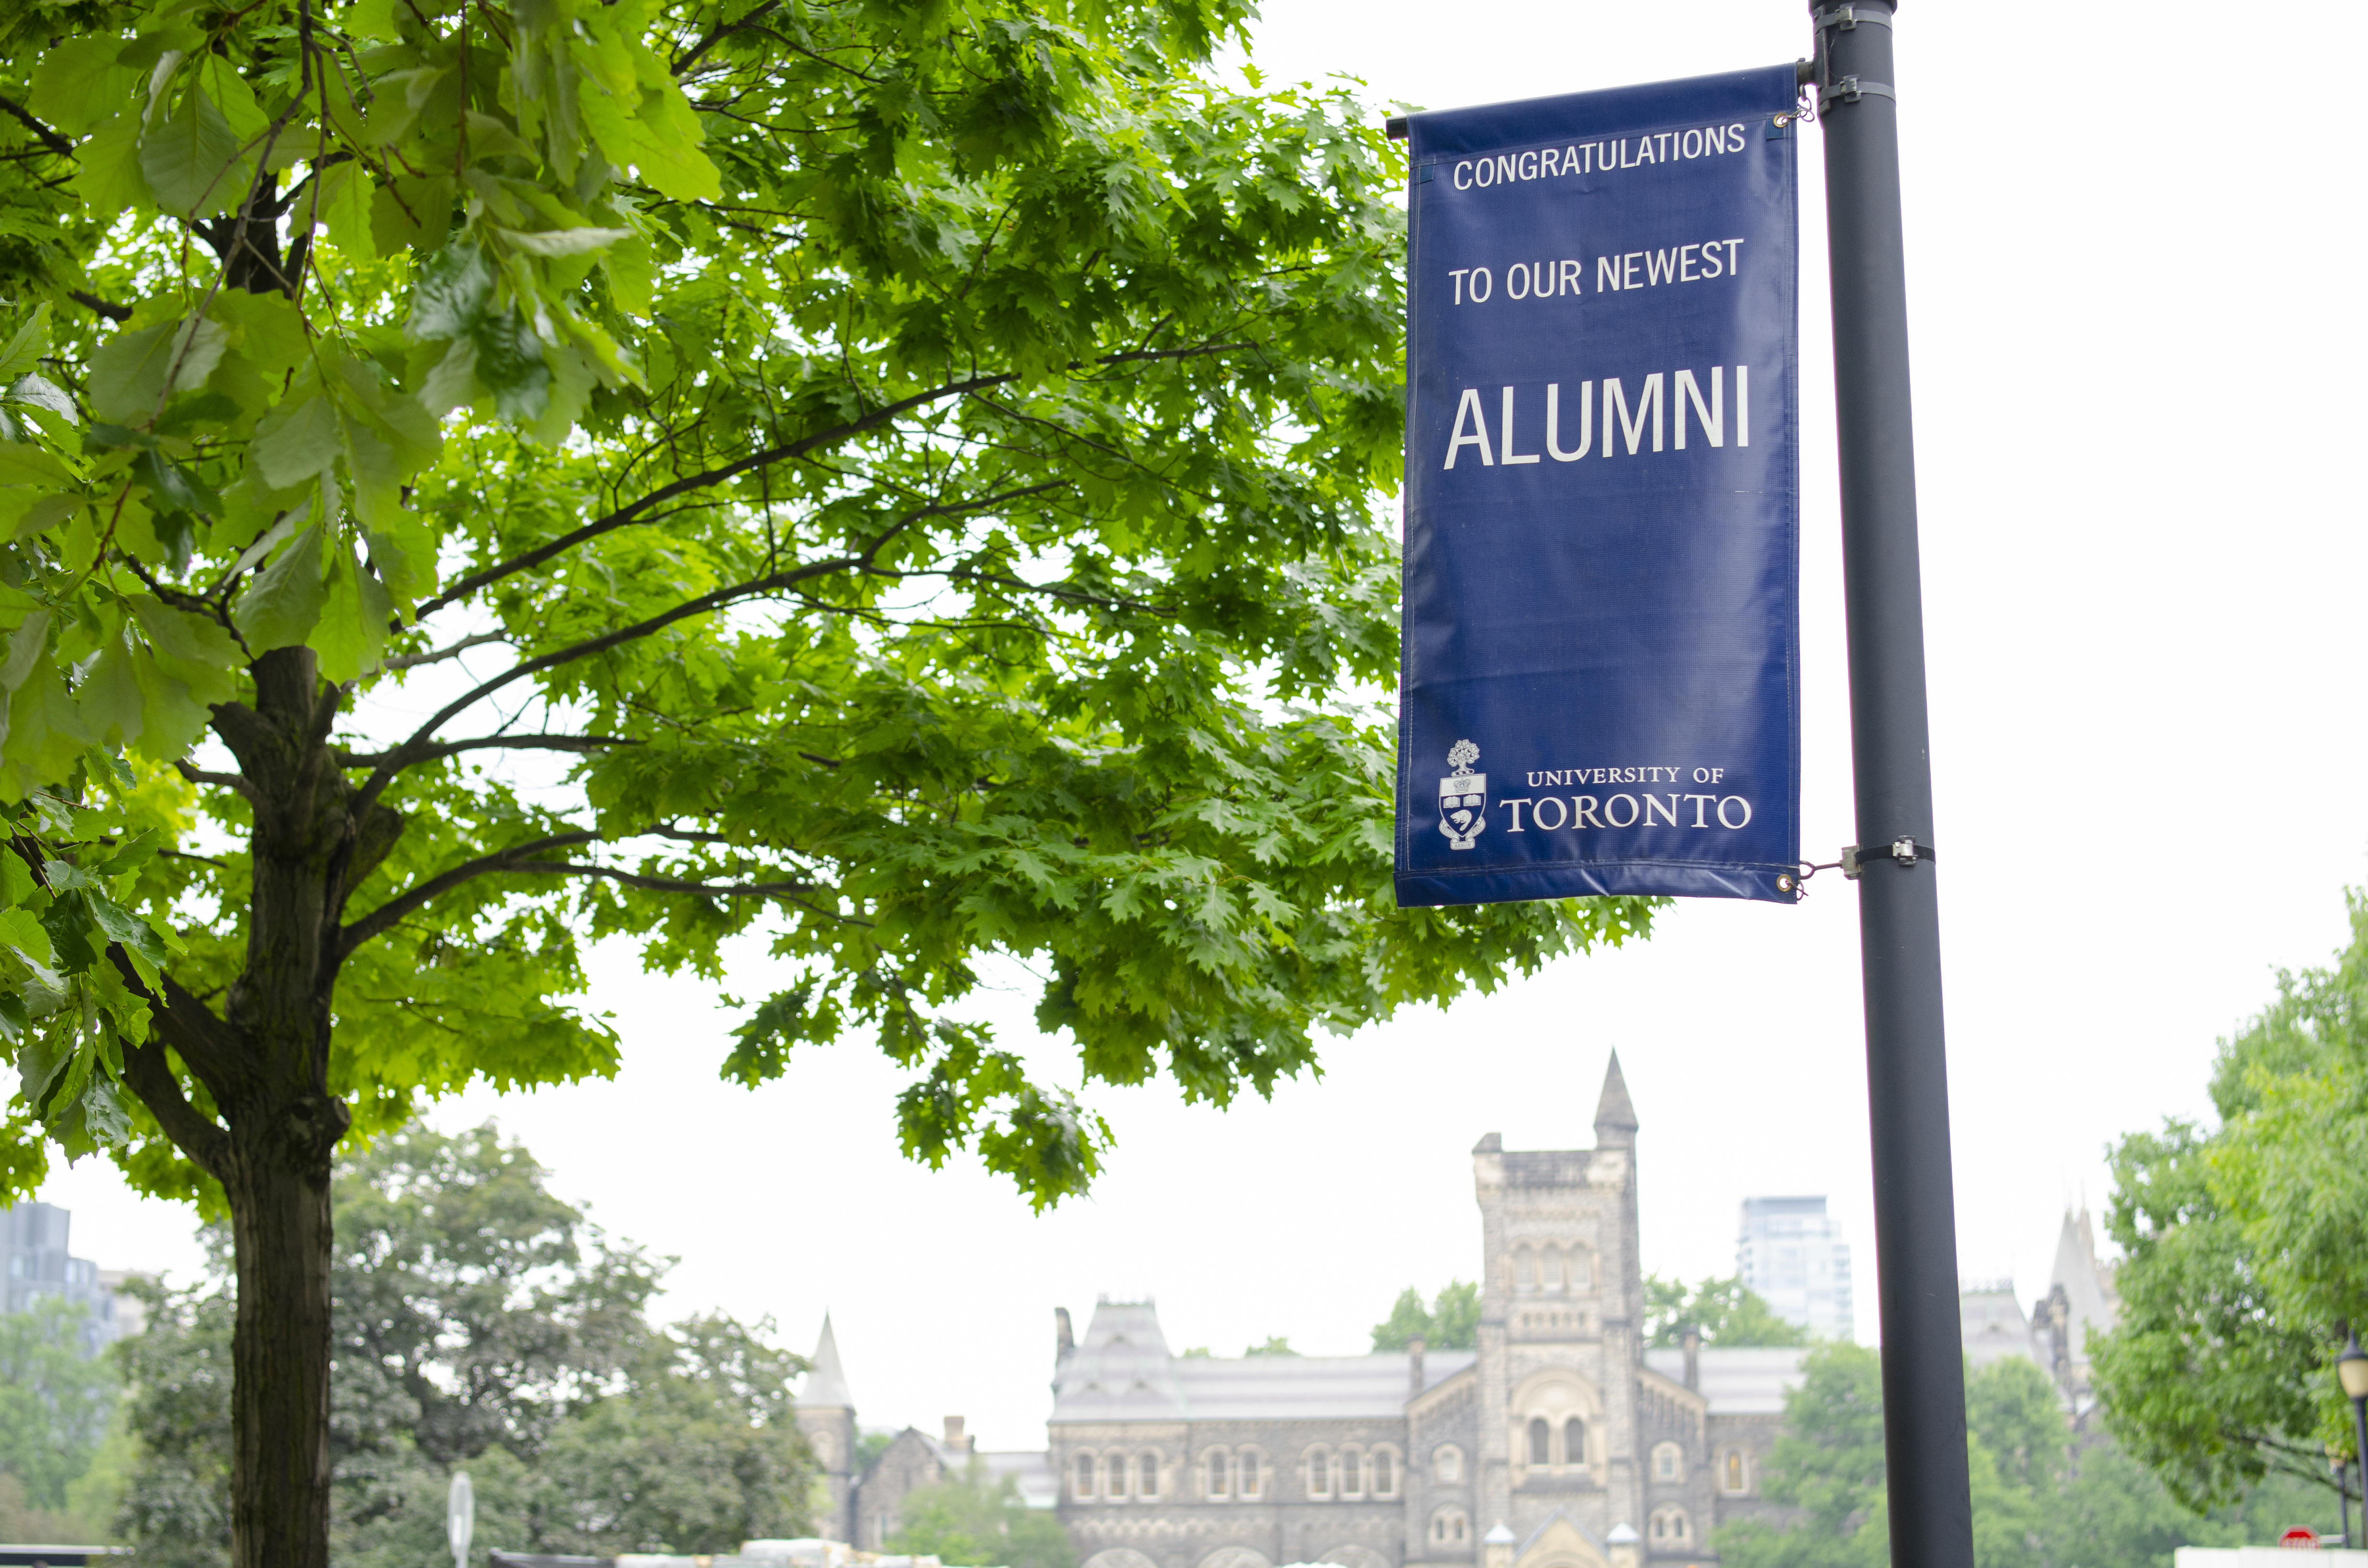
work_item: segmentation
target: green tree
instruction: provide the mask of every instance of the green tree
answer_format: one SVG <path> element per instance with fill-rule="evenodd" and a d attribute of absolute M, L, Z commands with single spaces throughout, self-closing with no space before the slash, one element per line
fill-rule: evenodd
<path fill-rule="evenodd" d="M 802 1533 L 812 1462 L 791 1416 L 789 1385 L 803 1362 L 725 1316 L 700 1317 L 658 1331 L 643 1315 L 659 1273 L 636 1248 L 611 1244 L 549 1189 L 530 1153 L 485 1126 L 454 1137 L 405 1128 L 342 1162 L 336 1178 L 339 1222 L 332 1274 L 338 1349 L 332 1387 L 330 1536 L 337 1561 L 353 1568 L 410 1568 L 442 1555 L 444 1498 L 452 1471 L 466 1468 L 479 1498 L 478 1552 L 494 1547 L 576 1552 L 719 1550 L 751 1537 Z M 211 1232 L 218 1278 L 180 1291 L 149 1288 L 149 1330 L 121 1343 L 142 1453 L 123 1499 L 122 1528 L 147 1561 L 176 1568 L 220 1568 L 230 1561 L 231 1351 L 234 1311 L 220 1228 Z"/>
<path fill-rule="evenodd" d="M 1246 1357 L 1295 1357 L 1301 1354 L 1291 1346 L 1286 1336 L 1275 1335 L 1263 1342 L 1247 1346 L 1242 1354 Z"/>
<path fill-rule="evenodd" d="M 110 1362 L 85 1355 L 83 1338 L 88 1309 L 57 1295 L 36 1295 L 28 1311 L 0 1314 L 0 1473 L 15 1478 L 22 1493 L 17 1506 L 52 1511 L 67 1509 L 69 1490 L 90 1470 L 108 1433 L 118 1392 L 117 1374 Z"/>
<path fill-rule="evenodd" d="M 899 1506 L 900 1528 L 886 1543 L 890 1551 L 935 1555 L 950 1565 L 996 1565 L 1000 1568 L 1074 1568 L 1077 1559 L 1066 1531 L 1053 1513 L 1028 1508 L 1011 1477 L 994 1484 L 987 1476 L 983 1462 L 973 1458 L 963 1476 L 911 1490 Z"/>
<path fill-rule="evenodd" d="M 1429 1349 L 1467 1349 L 1475 1347 L 1480 1309 L 1478 1284 L 1452 1279 L 1438 1291 L 1430 1306 L 1426 1308 L 1417 1290 L 1408 1286 L 1394 1302 L 1389 1317 L 1372 1330 L 1372 1349 L 1376 1352 L 1404 1350 L 1416 1336 L 1424 1339 Z"/>
<path fill-rule="evenodd" d="M 1777 1315 L 1765 1300 L 1744 1286 L 1738 1277 L 1705 1278 L 1690 1291 L 1683 1282 L 1649 1274 L 1645 1277 L 1646 1343 L 1664 1347 L 1680 1346 L 1688 1326 L 1695 1328 L 1703 1344 L 1729 1346 L 1797 1346 L 1813 1343 L 1808 1331 Z"/>
<path fill-rule="evenodd" d="M 2368 1216 L 2368 896 L 2349 894 L 2351 938 L 2330 969 L 2279 975 L 2277 1000 L 2222 1045 L 2210 1089 L 2221 1123 L 2215 1131 L 2180 1120 L 2123 1140 L 2112 1153 L 2114 1188 L 2107 1228 L 2125 1255 L 2115 1282 L 2123 1301 L 2119 1326 L 2091 1348 L 2097 1383 L 2113 1432 L 2183 1500 L 2198 1507 L 2239 1497 L 2270 1473 L 2331 1487 L 2327 1449 L 2353 1453 L 2352 1420 L 2331 1369 L 2348 1322 L 2368 1321 L 2368 1269 L 2355 1244 Z"/>
<path fill-rule="evenodd" d="M 784 977 L 748 1010 L 723 1072 L 747 1085 L 779 1075 L 793 1049 L 858 1031 L 908 1070 L 897 1135 L 931 1165 L 969 1146 L 1042 1205 L 1089 1182 L 1110 1134 L 963 1010 L 990 958 L 1029 957 L 1044 977 L 1036 1019 L 1075 1040 L 1086 1081 L 1133 1085 L 1160 1074 L 1217 1105 L 1312 1066 L 1315 1039 L 1646 927 L 1639 899 L 1400 911 L 1389 882 L 1390 728 L 1340 695 L 1394 682 L 1395 546 L 1376 492 L 1399 472 L 1402 161 L 1369 112 L 1336 92 L 1225 88 L 1211 62 L 1249 19 L 1247 0 L 902 7 L 829 0 L 24 0 L 0 20 L 8 148 L 0 164 L 0 799 L 16 854 L 0 859 L 0 1026 L 21 1075 L 6 1176 L 28 1190 L 49 1153 L 109 1148 L 137 1183 L 228 1212 L 242 1301 L 232 1340 L 240 1568 L 324 1568 L 331 1391 L 330 1171 L 341 1138 L 404 1125 L 423 1096 L 612 1073 L 620 1041 L 582 1003 L 586 940 L 619 937 L 652 967 L 722 982 L 726 938 L 761 933 Z"/>
<path fill-rule="evenodd" d="M 2331 1524 L 2311 1510 L 2309 1489 L 2280 1481 L 2204 1517 L 2182 1506 L 2162 1484 L 2108 1437 L 2087 1433 L 2077 1443 L 2051 1381 L 2032 1362 L 2009 1357 L 1974 1372 L 1967 1378 L 1968 1464 L 1976 1568 L 2170 1568 L 2178 1546 L 2264 1544 L 2292 1523 Z M 1802 1510 L 1788 1525 L 1752 1520 L 1722 1527 L 1713 1541 L 1730 1568 L 1877 1568 L 1890 1561 L 1879 1357 L 1873 1349 L 1839 1344 L 1816 1347 L 1804 1359 L 1803 1383 L 1787 1395 L 1784 1426 L 1766 1464 L 1762 1493 Z"/>

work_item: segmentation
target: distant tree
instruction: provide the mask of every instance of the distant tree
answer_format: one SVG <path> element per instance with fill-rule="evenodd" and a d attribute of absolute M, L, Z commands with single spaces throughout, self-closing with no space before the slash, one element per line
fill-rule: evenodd
<path fill-rule="evenodd" d="M 118 1376 L 111 1362 L 85 1355 L 83 1339 L 88 1309 L 57 1295 L 36 1296 L 28 1311 L 0 1314 L 0 1473 L 16 1479 L 21 1491 L 17 1507 L 63 1512 L 67 1508 L 69 1489 L 89 1470 L 108 1434 L 118 1394 Z"/>
<path fill-rule="evenodd" d="M 1211 1347 L 1203 1346 L 1189 1347 L 1178 1353 L 1178 1359 L 1212 1358 L 1214 1353 Z"/>
<path fill-rule="evenodd" d="M 2263 1544 L 2288 1523 L 2327 1523 L 2308 1508 L 2309 1494 L 2283 1482 L 2262 1489 L 2237 1506 L 2203 1517 L 2182 1507 L 2160 1483 L 2109 1440 L 2089 1436 L 2077 1448 L 2053 1383 L 2033 1363 L 2009 1357 L 1973 1373 L 1967 1380 L 1968 1455 L 1976 1568 L 2170 1568 L 2178 1546 Z M 1765 1464 L 1760 1491 L 1770 1499 L 1798 1506 L 1800 1517 L 1783 1527 L 1756 1519 L 1722 1527 L 1713 1541 L 1727 1568 L 1884 1568 L 1890 1558 L 1879 1356 L 1867 1347 L 1832 1343 L 1810 1351 L 1802 1384 L 1787 1396 L 1783 1428 Z"/>
<path fill-rule="evenodd" d="M 750 1537 L 802 1532 L 811 1460 L 791 1417 L 788 1383 L 803 1363 L 729 1318 L 708 1317 L 657 1330 L 643 1315 L 659 1272 L 637 1248 L 608 1244 L 579 1212 L 551 1193 L 532 1155 L 488 1126 L 452 1137 L 409 1128 L 340 1163 L 336 1200 L 341 1219 L 332 1262 L 336 1354 L 331 1388 L 331 1541 L 339 1568 L 413 1568 L 444 1555 L 442 1509 L 450 1471 L 466 1466 L 478 1499 L 478 1555 L 494 1547 L 584 1552 L 717 1550 Z M 121 1526 L 148 1568 L 223 1568 L 228 1562 L 232 1294 L 222 1258 L 227 1239 L 211 1229 L 215 1278 L 182 1290 L 149 1288 L 149 1330 L 120 1344 L 142 1452 L 124 1495 Z"/>
<path fill-rule="evenodd" d="M 1052 1513 L 1029 1508 L 1011 1478 L 990 1483 L 983 1462 L 973 1458 L 963 1476 L 908 1491 L 899 1506 L 901 1528 L 886 1542 L 889 1551 L 936 1555 L 950 1565 L 1000 1565 L 1004 1568 L 1074 1568 L 1077 1559 L 1065 1529 Z"/>
<path fill-rule="evenodd" d="M 898 1434 L 894 1431 L 876 1430 L 859 1433 L 855 1442 L 854 1472 L 859 1476 L 865 1472 L 874 1461 L 891 1447 Z"/>
<path fill-rule="evenodd" d="M 1270 1337 L 1263 1343 L 1251 1345 L 1246 1347 L 1243 1353 L 1245 1357 L 1294 1357 L 1300 1354 L 1290 1346 L 1286 1336 L 1278 1335 Z"/>
<path fill-rule="evenodd" d="M 1403 1290 L 1394 1303 L 1389 1317 L 1372 1330 L 1373 1351 L 1405 1350 L 1414 1338 L 1420 1336 L 1430 1349 L 1467 1349 L 1475 1347 L 1480 1309 L 1478 1284 L 1452 1279 L 1439 1290 L 1431 1305 L 1426 1308 L 1417 1291 L 1411 1286 Z"/>
<path fill-rule="evenodd" d="M 733 1551 L 744 1540 L 810 1534 L 806 1501 L 811 1456 L 791 1416 L 788 1380 L 803 1364 L 763 1345 L 727 1317 L 711 1316 L 677 1326 L 634 1371 L 629 1391 L 595 1401 L 554 1427 L 535 1463 L 535 1518 L 526 1546 L 537 1551 L 608 1556 L 634 1552 L 692 1554 Z"/>
<path fill-rule="evenodd" d="M 2181 1119 L 2122 1140 L 2112 1152 L 2113 1192 L 2107 1230 L 2124 1255 L 2115 1280 L 2123 1305 L 2117 1328 L 2089 1346 L 2095 1378 L 2110 1427 L 2181 1499 L 2198 1506 L 2238 1497 L 2270 1473 L 2331 1488 L 2327 1449 L 2354 1453 L 2353 1421 L 2332 1370 L 2348 1323 L 2368 1323 L 2368 1262 L 2359 1240 L 2368 1230 L 2368 894 L 2349 892 L 2351 937 L 2329 969 L 2279 974 L 2277 999 L 2221 1046 L 2210 1089 L 2221 1123 L 2215 1131 Z"/>
<path fill-rule="evenodd" d="M 1726 1346 L 1795 1346 L 1812 1344 L 1814 1336 L 1805 1329 L 1778 1316 L 1764 1299 L 1744 1286 L 1738 1277 L 1705 1278 L 1690 1291 L 1681 1281 L 1647 1275 L 1645 1279 L 1646 1342 L 1663 1347 L 1679 1346 L 1689 1324 L 1699 1332 L 1702 1345 Z"/>

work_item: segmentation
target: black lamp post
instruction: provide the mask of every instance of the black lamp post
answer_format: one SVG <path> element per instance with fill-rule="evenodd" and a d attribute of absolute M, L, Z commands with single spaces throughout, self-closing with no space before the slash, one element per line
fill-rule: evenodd
<path fill-rule="evenodd" d="M 2363 1351 L 2355 1331 L 2349 1335 L 2347 1345 L 2339 1357 L 2336 1369 L 2343 1390 L 2351 1402 L 2355 1418 L 2356 1451 L 2362 1466 L 2363 1506 L 2362 1509 L 2363 1537 L 2368 1537 L 2368 1351 Z"/>

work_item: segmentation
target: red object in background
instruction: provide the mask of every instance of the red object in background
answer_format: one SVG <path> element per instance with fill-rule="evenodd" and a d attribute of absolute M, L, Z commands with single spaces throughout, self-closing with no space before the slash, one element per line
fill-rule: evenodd
<path fill-rule="evenodd" d="M 2315 1532 L 2305 1528 L 2299 1527 L 2287 1529 L 2281 1538 L 2280 1546 L 2287 1548 L 2304 1550 L 2317 1550 L 2320 1545 L 2319 1538 Z"/>

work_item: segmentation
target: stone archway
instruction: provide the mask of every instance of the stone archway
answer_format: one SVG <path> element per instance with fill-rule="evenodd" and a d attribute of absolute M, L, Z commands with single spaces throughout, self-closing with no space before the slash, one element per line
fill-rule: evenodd
<path fill-rule="evenodd" d="M 1360 1545 L 1350 1544 L 1337 1547 L 1326 1552 L 1320 1561 L 1338 1568 L 1395 1568 L 1390 1559 L 1373 1549 Z"/>
<path fill-rule="evenodd" d="M 1235 1546 L 1213 1550 L 1201 1560 L 1198 1568 L 1273 1568 L 1269 1559 L 1253 1549 Z"/>
<path fill-rule="evenodd" d="M 1158 1568 L 1154 1560 L 1140 1551 L 1125 1548 L 1110 1548 L 1096 1553 L 1087 1559 L 1080 1568 Z"/>

